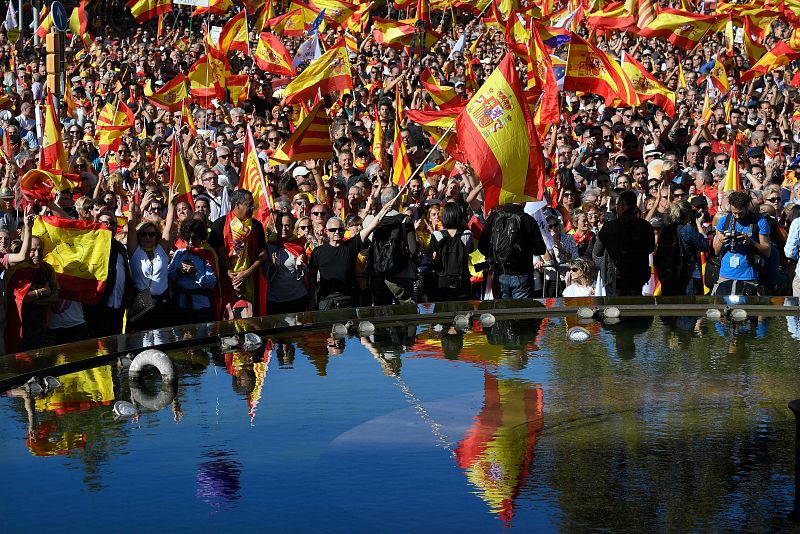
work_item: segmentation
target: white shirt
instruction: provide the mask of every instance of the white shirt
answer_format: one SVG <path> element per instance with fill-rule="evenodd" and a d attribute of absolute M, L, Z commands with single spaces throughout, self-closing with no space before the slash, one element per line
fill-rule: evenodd
<path fill-rule="evenodd" d="M 149 288 L 152 296 L 159 296 L 165 293 L 168 288 L 168 274 L 169 258 L 160 244 L 154 248 L 154 256 L 152 260 L 148 258 L 147 254 L 141 247 L 137 247 L 130 260 L 133 282 L 136 289 L 140 291 Z"/>
<path fill-rule="evenodd" d="M 51 307 L 51 312 L 48 318 L 48 326 L 50 329 L 65 328 L 69 328 L 83 324 L 85 322 L 81 303 L 75 301 L 64 299 L 60 299 L 55 305 Z"/>
<path fill-rule="evenodd" d="M 590 286 L 588 287 L 581 287 L 574 283 L 565 288 L 562 295 L 564 297 L 582 297 L 593 296 L 594 292 L 594 288 Z"/>
<path fill-rule="evenodd" d="M 121 307 L 124 290 L 126 273 L 125 272 L 125 259 L 121 254 L 117 254 L 115 285 L 109 298 L 107 305 L 110 308 L 116 309 Z"/>

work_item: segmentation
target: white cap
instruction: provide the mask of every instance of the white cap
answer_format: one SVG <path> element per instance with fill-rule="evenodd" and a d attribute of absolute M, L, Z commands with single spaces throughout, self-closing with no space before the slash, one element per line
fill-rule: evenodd
<path fill-rule="evenodd" d="M 296 178 L 296 177 L 303 176 L 310 174 L 310 170 L 304 166 L 296 166 L 292 172 L 292 176 Z"/>

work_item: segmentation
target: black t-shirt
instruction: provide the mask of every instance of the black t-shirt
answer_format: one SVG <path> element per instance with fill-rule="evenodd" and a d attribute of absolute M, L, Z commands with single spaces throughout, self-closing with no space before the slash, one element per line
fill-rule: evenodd
<path fill-rule="evenodd" d="M 347 295 L 353 295 L 356 291 L 356 268 L 357 256 L 363 245 L 359 234 L 335 247 L 327 243 L 316 247 L 311 254 L 310 266 L 312 273 L 319 272 L 319 297 L 323 298 L 335 293 Z"/>

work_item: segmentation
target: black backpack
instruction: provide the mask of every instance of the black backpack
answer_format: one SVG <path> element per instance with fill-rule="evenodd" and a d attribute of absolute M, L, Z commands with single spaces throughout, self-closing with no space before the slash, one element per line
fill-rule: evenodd
<path fill-rule="evenodd" d="M 653 263 L 660 281 L 665 286 L 680 288 L 685 288 L 692 276 L 692 269 L 693 263 L 690 257 L 690 253 L 682 239 L 677 225 L 666 226 L 659 239 L 657 248 L 654 254 Z"/>
<path fill-rule="evenodd" d="M 458 231 L 454 236 L 450 236 L 447 231 L 442 231 L 442 239 L 436 242 L 436 252 L 435 267 L 438 274 L 438 284 L 440 289 L 454 289 L 461 288 L 468 277 L 468 257 L 466 249 L 462 240 L 462 232 Z"/>
<path fill-rule="evenodd" d="M 510 213 L 501 210 L 496 213 L 492 228 L 491 243 L 492 258 L 496 267 L 501 268 L 505 266 L 515 253 L 519 253 L 521 249 L 519 242 L 519 236 L 521 228 L 522 218 L 520 213 Z"/>
<path fill-rule="evenodd" d="M 396 274 L 405 267 L 409 259 L 407 249 L 405 229 L 400 219 L 393 218 L 381 222 L 372 234 L 371 261 L 372 270 L 377 274 L 388 275 Z"/>

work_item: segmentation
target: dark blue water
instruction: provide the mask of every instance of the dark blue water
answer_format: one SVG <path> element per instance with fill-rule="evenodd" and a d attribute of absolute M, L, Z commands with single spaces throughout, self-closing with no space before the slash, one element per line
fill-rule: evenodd
<path fill-rule="evenodd" d="M 18 391 L 0 399 L 0 463 L 5 483 L 0 491 L 4 532 L 35 526 L 76 531 L 210 530 L 237 528 L 299 532 L 482 532 L 509 528 L 546 530 L 789 530 L 796 527 L 786 519 L 794 506 L 794 421 L 785 404 L 800 395 L 800 346 L 787 330 L 786 318 L 752 319 L 740 327 L 690 319 L 623 320 L 618 326 L 591 325 L 592 340 L 580 346 L 566 340 L 567 322 L 563 319 L 507 321 L 484 333 L 478 324 L 467 335 L 429 325 L 381 330 L 371 339 L 338 341 L 320 333 L 270 340 L 265 350 L 225 356 L 214 350 L 172 354 L 180 373 L 176 399 L 158 411 L 143 410 L 138 418 L 115 421 L 112 402 L 133 398 L 126 376 L 114 364 L 62 377 L 63 386 L 45 397 L 27 402 Z"/>

